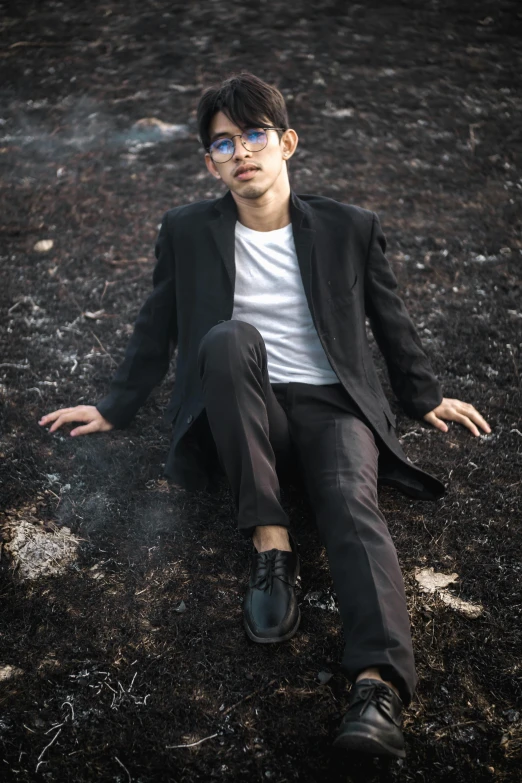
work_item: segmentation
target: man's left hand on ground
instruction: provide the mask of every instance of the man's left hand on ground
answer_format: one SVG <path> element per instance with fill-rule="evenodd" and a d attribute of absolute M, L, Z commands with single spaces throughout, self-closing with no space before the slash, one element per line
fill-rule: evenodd
<path fill-rule="evenodd" d="M 443 398 L 442 402 L 434 409 L 425 415 L 423 419 L 435 427 L 444 432 L 448 432 L 448 427 L 443 420 L 456 421 L 469 429 L 476 436 L 480 436 L 479 427 L 487 433 L 491 433 L 491 429 L 489 425 L 479 412 L 471 405 L 456 399 Z"/>

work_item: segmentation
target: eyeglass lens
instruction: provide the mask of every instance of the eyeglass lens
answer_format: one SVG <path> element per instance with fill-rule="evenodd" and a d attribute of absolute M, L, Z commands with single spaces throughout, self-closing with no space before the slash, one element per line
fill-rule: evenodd
<path fill-rule="evenodd" d="M 245 148 L 249 151 L 254 152 L 263 149 L 267 144 L 267 133 L 262 129 L 248 129 L 241 134 L 241 140 Z M 235 147 L 234 140 L 228 138 L 224 138 L 215 141 L 210 146 L 209 150 L 211 154 L 212 158 L 215 162 L 224 162 L 233 156 Z"/>

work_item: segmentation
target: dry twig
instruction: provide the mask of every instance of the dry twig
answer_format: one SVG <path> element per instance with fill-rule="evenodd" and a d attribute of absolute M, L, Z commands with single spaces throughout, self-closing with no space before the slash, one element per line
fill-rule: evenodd
<path fill-rule="evenodd" d="M 267 684 L 259 688 L 258 689 L 224 710 L 221 714 L 225 716 L 241 704 L 249 700 L 262 691 L 270 687 L 276 683 L 276 680 L 274 679 Z"/>
<path fill-rule="evenodd" d="M 132 783 L 132 779 L 130 774 L 128 770 L 120 760 L 116 756 L 114 757 L 117 762 L 124 770 L 127 773 L 128 777 L 129 783 Z"/>
<path fill-rule="evenodd" d="M 42 751 L 39 757 L 38 758 L 38 762 L 36 767 L 35 772 L 37 772 L 39 767 L 42 762 L 42 759 L 45 753 L 54 743 L 57 739 L 62 730 L 60 727 L 56 734 L 53 738 L 49 743 Z"/>
<path fill-rule="evenodd" d="M 217 733 L 214 734 L 192 743 L 182 744 L 170 746 L 165 746 L 167 750 L 168 749 L 187 747 L 193 747 L 198 745 L 209 739 L 215 738 L 219 734 Z"/>

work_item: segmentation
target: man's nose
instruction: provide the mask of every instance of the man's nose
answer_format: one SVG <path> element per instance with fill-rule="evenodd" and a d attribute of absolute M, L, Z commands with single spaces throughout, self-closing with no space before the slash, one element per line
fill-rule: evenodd
<path fill-rule="evenodd" d="M 250 156 L 252 154 L 245 147 L 242 142 L 241 138 L 238 136 L 232 140 L 235 144 L 234 151 L 234 159 L 242 158 L 246 156 Z"/>

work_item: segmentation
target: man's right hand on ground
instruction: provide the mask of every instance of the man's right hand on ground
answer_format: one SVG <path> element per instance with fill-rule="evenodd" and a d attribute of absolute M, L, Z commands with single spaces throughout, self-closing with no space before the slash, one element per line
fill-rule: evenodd
<path fill-rule="evenodd" d="M 52 422 L 49 432 L 51 433 L 55 431 L 65 424 L 76 422 L 82 422 L 83 426 L 77 427 L 70 432 L 70 436 L 82 435 L 97 432 L 110 431 L 114 426 L 101 415 L 95 406 L 85 405 L 81 405 L 73 407 L 60 409 L 46 415 L 41 418 L 38 422 L 42 427 Z"/>

